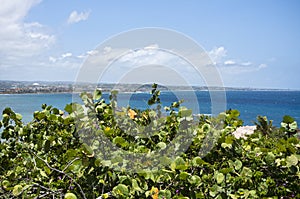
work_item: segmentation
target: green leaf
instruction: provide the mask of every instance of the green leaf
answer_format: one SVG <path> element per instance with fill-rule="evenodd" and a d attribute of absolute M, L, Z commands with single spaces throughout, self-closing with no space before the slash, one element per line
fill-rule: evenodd
<path fill-rule="evenodd" d="M 195 157 L 194 159 L 193 157 L 192 164 L 194 166 L 200 166 L 204 164 L 206 162 L 199 157 Z"/>
<path fill-rule="evenodd" d="M 22 188 L 24 188 L 20 185 L 15 185 L 12 192 L 13 195 L 16 196 L 20 195 L 22 192 Z"/>
<path fill-rule="evenodd" d="M 189 167 L 185 164 L 187 163 L 182 159 L 184 158 L 178 157 L 176 158 L 174 164 L 175 162 L 175 169 L 181 170 L 185 170 Z"/>
<path fill-rule="evenodd" d="M 179 112 L 182 118 L 183 117 L 188 117 L 192 115 L 192 110 L 190 109 L 184 109 L 186 110 L 182 109 L 184 110 L 180 110 L 180 112 Z"/>
<path fill-rule="evenodd" d="M 103 160 L 101 161 L 100 159 L 100 161 L 104 167 L 108 167 L 111 166 L 111 161 L 109 160 Z"/>
<path fill-rule="evenodd" d="M 73 111 L 72 104 L 67 104 L 64 109 L 66 111 L 69 113 L 72 113 Z"/>
<path fill-rule="evenodd" d="M 139 186 L 136 179 L 132 179 L 132 186 L 135 191 L 137 191 L 141 192 L 142 190 Z"/>
<path fill-rule="evenodd" d="M 22 120 L 22 115 L 18 113 L 16 113 L 16 119 L 18 120 Z"/>
<path fill-rule="evenodd" d="M 298 127 L 297 124 L 297 122 L 295 121 L 293 122 L 289 125 L 291 131 L 296 131 Z"/>
<path fill-rule="evenodd" d="M 113 188 L 112 192 L 114 196 L 127 196 L 129 195 L 129 191 L 127 186 L 123 184 L 119 184 Z"/>
<path fill-rule="evenodd" d="M 9 187 L 11 183 L 7 180 L 3 180 L 1 184 L 2 186 L 5 190 Z"/>
<path fill-rule="evenodd" d="M 125 146 L 126 144 L 126 140 L 122 137 L 118 136 L 114 138 L 113 141 L 114 144 L 117 144 L 121 146 Z"/>
<path fill-rule="evenodd" d="M 223 188 L 215 184 L 210 188 L 210 193 L 209 191 L 210 196 L 215 197 L 218 193 L 223 191 Z"/>
<path fill-rule="evenodd" d="M 231 109 L 230 113 L 229 111 L 230 117 L 235 118 L 239 117 L 240 113 L 238 110 L 233 109 L 232 111 Z"/>
<path fill-rule="evenodd" d="M 71 166 L 69 166 L 69 168 L 72 172 L 77 173 L 79 173 L 82 166 L 82 161 L 81 160 L 77 160 L 73 162 Z"/>
<path fill-rule="evenodd" d="M 85 154 L 89 157 L 93 157 L 94 156 L 94 152 L 92 148 L 88 145 L 85 143 L 82 144 L 83 149 L 83 153 Z"/>
<path fill-rule="evenodd" d="M 158 196 L 160 198 L 166 199 L 170 199 L 171 197 L 171 192 L 168 190 L 160 190 Z"/>
<path fill-rule="evenodd" d="M 41 177 L 42 176 L 47 178 L 49 176 L 44 172 L 46 171 L 40 170 Z"/>
<path fill-rule="evenodd" d="M 94 92 L 93 96 L 93 100 L 99 100 L 101 98 L 102 94 L 101 90 L 100 89 L 96 89 Z"/>
<path fill-rule="evenodd" d="M 166 143 L 162 142 L 159 142 L 156 146 L 160 149 L 162 150 L 166 148 L 167 147 Z"/>
<path fill-rule="evenodd" d="M 187 178 L 190 174 L 186 172 L 180 172 L 179 177 L 181 180 L 186 180 Z"/>
<path fill-rule="evenodd" d="M 199 185 L 200 181 L 201 183 L 201 178 L 200 177 L 196 175 L 192 175 L 188 180 L 191 184 L 198 185 Z"/>
<path fill-rule="evenodd" d="M 276 158 L 274 154 L 272 152 L 268 152 L 265 158 L 267 164 L 271 164 L 275 162 L 275 158 Z"/>
<path fill-rule="evenodd" d="M 241 169 L 243 165 L 241 161 L 240 160 L 236 160 L 234 163 L 235 170 L 240 170 Z"/>
<path fill-rule="evenodd" d="M 290 117 L 292 116 L 286 115 L 283 117 L 283 122 L 288 124 L 289 123 L 293 123 L 295 121 L 294 118 Z"/>
<path fill-rule="evenodd" d="M 118 93 L 118 91 L 116 90 L 112 90 L 111 93 L 111 95 L 117 95 Z"/>
<path fill-rule="evenodd" d="M 241 176 L 247 177 L 251 178 L 249 177 L 252 177 L 253 173 L 251 169 L 247 167 L 243 167 L 242 171 L 241 172 Z"/>
<path fill-rule="evenodd" d="M 64 199 L 77 199 L 77 196 L 73 193 L 66 193 L 64 197 Z"/>
<path fill-rule="evenodd" d="M 225 177 L 223 173 L 217 173 L 216 178 L 217 183 L 220 184 L 224 181 Z"/>
<path fill-rule="evenodd" d="M 233 171 L 233 168 L 224 168 L 218 171 L 222 172 L 220 173 L 227 174 Z"/>
<path fill-rule="evenodd" d="M 53 108 L 52 111 L 53 114 L 58 115 L 60 113 L 59 109 L 55 108 Z"/>
<path fill-rule="evenodd" d="M 223 143 L 222 142 L 221 147 L 225 149 L 227 148 L 231 149 L 232 148 L 232 144 Z"/>
<path fill-rule="evenodd" d="M 2 115 L 7 114 L 9 116 L 13 114 L 14 114 L 14 113 L 11 108 L 7 107 L 3 110 L 2 114 L 4 114 Z"/>
<path fill-rule="evenodd" d="M 298 164 L 298 160 L 297 156 L 293 154 L 293 155 L 287 157 L 286 159 L 287 167 L 296 166 Z"/>
<path fill-rule="evenodd" d="M 159 160 L 160 164 L 166 166 L 171 164 L 172 162 L 172 160 L 168 157 L 164 156 L 160 156 L 162 157 L 159 157 Z"/>
<path fill-rule="evenodd" d="M 238 199 L 239 198 L 238 195 L 234 194 L 229 194 L 229 196 L 233 199 Z"/>

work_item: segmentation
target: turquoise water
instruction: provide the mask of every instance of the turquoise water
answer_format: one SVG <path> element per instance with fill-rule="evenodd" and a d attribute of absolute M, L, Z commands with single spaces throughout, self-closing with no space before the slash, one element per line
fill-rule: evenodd
<path fill-rule="evenodd" d="M 257 115 L 267 116 L 268 118 L 273 120 L 275 125 L 279 126 L 283 116 L 286 115 L 290 115 L 296 119 L 300 124 L 300 91 L 226 91 L 226 109 L 238 109 L 240 112 L 245 125 L 251 125 L 256 119 Z M 23 120 L 27 122 L 31 121 L 33 117 L 32 115 L 34 111 L 41 110 L 41 105 L 43 104 L 52 105 L 60 109 L 64 109 L 65 105 L 73 101 L 80 102 L 79 96 L 65 93 L 63 94 L 18 94 L 0 95 L 0 108 L 1 112 L 5 107 L 11 107 L 14 111 L 23 115 Z M 193 100 L 191 92 L 181 92 L 180 95 L 169 92 L 161 92 L 161 100 L 164 105 L 170 105 L 170 103 L 184 97 L 185 101 L 183 105 L 193 109 L 195 114 L 199 112 L 203 114 L 211 114 L 211 101 L 209 92 L 205 91 L 196 91 L 197 101 Z M 128 93 L 118 94 L 118 106 L 126 106 L 129 104 L 130 106 L 143 109 L 148 108 L 147 101 L 150 95 L 146 93 L 140 93 L 132 94 Z M 104 98 L 108 101 L 108 94 L 104 94 Z"/>

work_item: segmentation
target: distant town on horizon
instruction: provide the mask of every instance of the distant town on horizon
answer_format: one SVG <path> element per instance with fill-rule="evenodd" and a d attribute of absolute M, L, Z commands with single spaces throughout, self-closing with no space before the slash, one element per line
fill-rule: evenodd
<path fill-rule="evenodd" d="M 113 90 L 117 90 L 120 92 L 147 92 L 151 91 L 152 84 L 144 84 L 146 85 L 131 83 L 133 84 L 127 84 L 105 83 L 77 83 L 69 81 L 22 81 L 4 80 L 0 80 L 0 94 L 15 94 L 38 93 L 68 93 L 77 92 L 92 91 L 96 89 L 100 89 L 104 92 L 109 92 Z M 212 90 L 216 91 L 220 90 L 233 91 L 294 91 L 289 89 L 280 89 L 258 88 L 249 88 L 227 87 L 217 87 L 197 86 L 166 86 L 158 85 L 158 89 L 162 91 L 172 90 L 175 91 L 190 91 L 188 90 L 205 91 Z"/>

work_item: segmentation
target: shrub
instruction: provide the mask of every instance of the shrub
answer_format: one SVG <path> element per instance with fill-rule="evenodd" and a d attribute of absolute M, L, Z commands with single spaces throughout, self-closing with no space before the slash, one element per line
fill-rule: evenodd
<path fill-rule="evenodd" d="M 90 198 L 224 198 L 299 198 L 300 170 L 300 143 L 297 137 L 297 123 L 291 118 L 285 115 L 281 128 L 276 128 L 264 117 L 258 117 L 257 127 L 254 133 L 243 138 L 236 138 L 232 133 L 242 125 L 238 110 L 230 110 L 215 117 L 202 116 L 197 119 L 192 115 L 190 110 L 180 106 L 181 101 L 173 103 L 162 110 L 156 85 L 153 85 L 152 95 L 148 102 L 150 108 L 146 110 L 139 110 L 128 107 L 121 110 L 117 109 L 116 92 L 111 93 L 109 104 L 101 97 L 101 92 L 96 90 L 94 94 L 84 93 L 80 94 L 85 106 L 74 103 L 66 105 L 65 112 L 54 107 L 46 105 L 42 105 L 42 110 L 34 112 L 34 119 L 27 124 L 23 124 L 21 115 L 15 113 L 9 108 L 4 109 L 1 124 L 2 130 L 0 148 L 0 198 L 61 198 L 65 197 Z M 132 162 L 122 159 L 116 154 L 111 154 L 106 151 L 111 144 L 124 151 L 140 154 L 153 154 L 151 161 Z M 178 142 L 189 144 L 185 152 L 173 158 L 155 155 L 156 151 L 172 150 L 176 151 L 177 147 L 166 147 L 171 145 L 174 140 Z M 133 172 L 127 169 L 141 167 L 139 171 Z M 176 134 L 180 131 L 181 135 L 188 136 L 186 140 Z M 146 136 L 142 136 L 141 132 L 148 132 L 154 132 Z M 153 165 L 164 165 L 155 170 Z M 123 129 L 129 129 L 131 133 L 127 134 Z M 206 149 L 210 151 L 204 153 Z"/>

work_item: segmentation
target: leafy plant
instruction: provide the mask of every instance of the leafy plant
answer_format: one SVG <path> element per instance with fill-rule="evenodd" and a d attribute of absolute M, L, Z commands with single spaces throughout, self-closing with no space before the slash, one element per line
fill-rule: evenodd
<path fill-rule="evenodd" d="M 283 121 L 281 123 L 282 130 L 290 137 L 293 135 L 294 135 L 298 132 L 298 128 L 297 123 L 291 116 L 286 115 L 283 117 Z"/>
<path fill-rule="evenodd" d="M 268 135 L 272 134 L 274 128 L 273 126 L 273 122 L 272 120 L 268 120 L 266 116 L 259 116 L 261 115 L 257 116 L 257 121 L 259 122 L 255 122 L 256 126 L 257 126 L 257 130 L 262 132 L 264 135 Z"/>
<path fill-rule="evenodd" d="M 287 116 L 284 117 L 281 129 L 276 128 L 266 117 L 258 116 L 257 129 L 253 134 L 245 138 L 238 139 L 231 133 L 243 124 L 237 110 L 230 110 L 216 117 L 202 116 L 197 120 L 188 109 L 181 107 L 181 101 L 175 102 L 164 108 L 166 114 L 161 114 L 161 107 L 157 85 L 153 85 L 148 109 L 140 110 L 129 107 L 117 108 L 117 92 L 111 92 L 109 103 L 105 101 L 100 90 L 96 90 L 93 94 L 87 93 L 80 94 L 84 105 L 75 103 L 67 104 L 64 111 L 48 105 L 42 105 L 42 110 L 34 112 L 34 119 L 28 124 L 23 124 L 21 115 L 15 113 L 9 108 L 4 109 L 0 126 L 2 130 L 0 148 L 0 198 L 155 198 L 233 198 L 299 198 L 300 170 L 300 140 L 293 135 L 297 128 L 294 120 Z M 132 162 L 122 158 L 118 153 L 111 153 L 111 145 L 118 149 L 134 154 L 149 154 L 151 159 Z M 175 144 L 172 148 L 172 143 L 186 143 L 179 133 L 191 140 L 187 146 L 187 150 L 173 158 L 163 155 L 157 151 L 165 152 L 178 150 Z M 132 173 L 128 168 L 142 168 L 138 171 Z M 274 136 L 279 132 L 288 134 L 281 136 Z M 160 164 L 160 169 L 149 169 Z"/>

